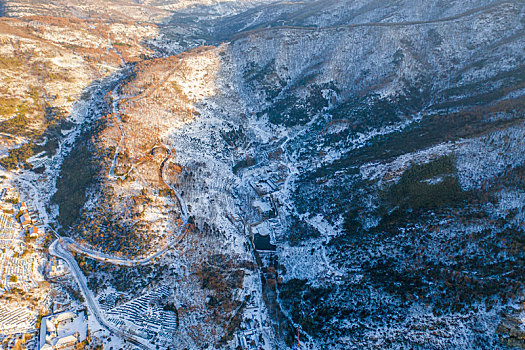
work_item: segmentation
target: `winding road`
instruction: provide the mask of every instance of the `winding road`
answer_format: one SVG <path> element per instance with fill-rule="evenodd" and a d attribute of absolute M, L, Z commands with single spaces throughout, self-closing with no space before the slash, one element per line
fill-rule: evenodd
<path fill-rule="evenodd" d="M 76 242 L 69 238 L 62 237 L 53 229 L 48 225 L 50 229 L 58 238 L 53 242 L 49 248 L 49 253 L 54 256 L 63 260 L 68 264 L 72 273 L 80 288 L 90 312 L 101 326 L 110 332 L 139 347 L 145 349 L 150 349 L 151 345 L 141 338 L 133 335 L 118 328 L 106 320 L 101 310 L 98 302 L 89 288 L 85 277 L 70 251 L 84 254 L 94 259 L 117 265 L 128 266 L 146 265 L 151 263 L 158 257 L 174 246 L 182 241 L 185 235 L 185 228 L 189 219 L 188 207 L 182 196 L 175 187 L 171 185 L 164 180 L 164 166 L 169 160 L 172 154 L 171 150 L 166 145 L 161 146 L 166 150 L 166 156 L 160 167 L 160 172 L 163 183 L 173 191 L 178 200 L 181 211 L 182 224 L 180 227 L 180 233 L 178 237 L 170 242 L 163 248 L 149 256 L 141 259 L 130 259 L 114 257 L 77 244 Z"/>
<path fill-rule="evenodd" d="M 235 40 L 248 37 L 254 34 L 259 33 L 281 30 L 293 30 L 317 32 L 331 31 L 335 30 L 364 27 L 397 27 L 444 23 L 454 21 L 488 11 L 500 6 L 518 4 L 521 2 L 517 0 L 504 0 L 483 6 L 477 7 L 455 15 L 436 19 L 428 20 L 403 21 L 397 22 L 375 22 L 355 23 L 321 27 L 313 26 L 297 26 L 291 25 L 267 26 L 239 32 L 232 37 L 231 40 Z"/>
<path fill-rule="evenodd" d="M 104 316 L 103 316 L 98 302 L 87 285 L 87 282 L 75 259 L 69 251 L 62 246 L 61 238 L 59 238 L 53 242 L 49 248 L 49 253 L 54 256 L 63 260 L 68 264 L 72 273 L 80 288 L 90 312 L 101 326 L 106 329 L 111 333 L 115 334 L 123 339 L 128 341 L 137 346 L 144 349 L 151 349 L 151 345 L 141 338 L 121 330 L 105 320 Z"/>
<path fill-rule="evenodd" d="M 35 179 L 19 177 L 20 184 L 29 189 L 40 218 L 46 228 L 55 235 L 56 239 L 49 248 L 49 254 L 65 261 L 69 267 L 81 291 L 88 309 L 102 328 L 142 349 L 151 349 L 155 348 L 147 340 L 124 331 L 106 320 L 97 300 L 87 285 L 87 280 L 73 256 L 72 252 L 84 254 L 92 259 L 121 266 L 134 266 L 151 264 L 159 257 L 178 244 L 184 239 L 189 218 L 188 206 L 176 187 L 165 181 L 164 168 L 173 155 L 171 149 L 163 144 L 153 147 L 152 151 L 159 148 L 165 149 L 166 155 L 159 168 L 161 182 L 174 193 L 180 207 L 182 224 L 179 229 L 179 235 L 166 244 L 162 248 L 148 256 L 140 259 L 130 259 L 108 255 L 91 248 L 80 245 L 69 237 L 63 237 L 52 227 L 50 219 L 43 204 L 43 196 L 37 187 L 34 183 Z M 113 173 L 118 160 L 119 150 L 124 141 L 125 133 L 120 124 L 121 137 L 109 171 L 109 179 L 124 179 L 127 175 L 118 176 Z M 122 124 L 118 109 L 119 100 L 118 91 L 121 84 L 117 82 L 110 90 L 113 98 L 112 105 L 113 113 Z M 60 147 L 56 156 L 61 155 L 69 149 Z M 134 169 L 131 168 L 128 173 Z"/>
<path fill-rule="evenodd" d="M 181 243 L 185 236 L 185 229 L 189 220 L 189 213 L 187 204 L 179 191 L 172 185 L 165 181 L 164 174 L 164 169 L 165 165 L 170 159 L 173 151 L 164 145 L 153 147 L 152 151 L 160 147 L 166 151 L 166 156 L 162 162 L 159 169 L 160 177 L 164 185 L 168 187 L 176 196 L 181 212 L 181 217 L 182 223 L 179 230 L 179 235 L 157 251 L 146 257 L 138 259 L 132 259 L 113 256 L 79 244 L 72 239 L 64 237 L 63 241 L 67 246 L 68 249 L 77 253 L 81 253 L 93 259 L 104 262 L 124 266 L 128 266 L 147 265 L 153 263 L 155 259 L 159 257 L 175 246 Z"/>
<path fill-rule="evenodd" d="M 128 266 L 147 265 L 153 263 L 155 259 L 159 257 L 182 241 L 184 237 L 184 231 L 189 219 L 188 208 L 182 196 L 175 187 L 166 182 L 164 178 L 164 166 L 169 161 L 172 156 L 172 152 L 170 148 L 163 144 L 153 146 L 150 152 L 160 148 L 165 150 L 166 155 L 160 166 L 159 172 L 161 180 L 176 196 L 180 207 L 182 223 L 177 237 L 170 241 L 157 251 L 143 258 L 137 259 L 132 259 L 115 256 L 103 253 L 92 248 L 81 245 L 70 238 L 62 237 L 68 249 L 77 253 L 81 253 L 93 259 L 122 266 Z M 112 101 L 112 114 L 118 119 L 118 126 L 121 133 L 120 139 L 115 151 L 110 168 L 108 172 L 108 177 L 113 180 L 124 180 L 133 169 L 133 164 L 125 175 L 115 175 L 114 171 L 118 161 L 118 156 L 126 135 L 122 123 L 119 107 L 119 103 L 122 99 L 118 94 L 118 90 L 122 84 L 116 84 L 111 91 Z M 169 77 L 180 64 L 178 64 L 167 76 Z M 130 100 L 134 99 L 131 96 Z"/>
<path fill-rule="evenodd" d="M 125 136 L 125 132 L 122 126 L 122 121 L 119 110 L 118 105 L 120 101 L 117 91 L 121 84 L 117 84 L 111 93 L 112 99 L 112 109 L 113 115 L 117 118 L 118 122 L 118 126 L 121 133 L 120 139 L 118 144 L 116 147 L 114 156 L 109 170 L 108 175 L 111 179 L 116 179 L 125 180 L 128 174 L 132 171 L 133 167 L 130 168 L 126 174 L 118 176 L 114 174 L 114 170 L 118 159 L 120 149 L 124 141 Z"/>

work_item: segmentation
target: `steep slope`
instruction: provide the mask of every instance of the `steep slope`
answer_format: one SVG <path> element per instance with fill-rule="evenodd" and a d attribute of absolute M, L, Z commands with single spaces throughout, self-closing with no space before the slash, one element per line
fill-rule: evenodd
<path fill-rule="evenodd" d="M 194 103 L 216 93 L 213 79 L 220 62 L 214 48 L 199 48 L 176 56 L 145 61 L 134 66 L 132 72 L 112 89 L 107 102 L 105 116 L 97 120 L 90 129 L 86 128 L 64 164 L 55 199 L 60 203 L 60 221 L 66 234 L 76 239 L 76 258 L 97 298 L 106 310 L 108 319 L 117 326 L 127 317 L 118 312 L 127 303 L 136 304 L 143 295 L 162 289 L 164 298 L 154 302 L 156 306 L 177 315 L 177 328 L 160 328 L 158 337 L 166 337 L 167 345 L 180 344 L 193 349 L 202 348 L 212 344 L 217 347 L 228 347 L 232 345 L 248 303 L 259 304 L 262 297 L 251 289 L 258 287 L 257 274 L 245 237 L 212 224 L 208 215 L 206 224 L 195 216 L 196 208 L 185 204 L 187 200 L 192 200 L 193 193 L 181 192 L 180 184 L 191 176 L 192 168 L 178 165 L 178 148 L 174 147 L 171 132 L 180 129 L 196 117 Z M 75 181 L 76 167 L 82 161 L 90 167 L 90 183 Z M 259 323 L 261 339 L 266 339 L 266 349 L 271 349 L 272 335 L 262 326 L 266 316 L 262 308 Z M 85 191 L 86 197 L 80 203 L 67 194 Z M 139 315 L 148 311 L 140 308 Z M 136 327 L 141 324 L 134 320 Z"/>
<path fill-rule="evenodd" d="M 86 19 L 108 19 L 120 21 L 132 21 L 154 23 L 158 24 L 167 19 L 174 13 L 181 14 L 188 12 L 199 13 L 201 17 L 194 17 L 198 19 L 204 19 L 208 15 L 218 16 L 236 13 L 251 6 L 249 4 L 260 2 L 260 0 L 226 1 L 218 2 L 206 0 L 160 0 L 144 1 L 122 0 L 99 1 L 63 0 L 7 0 L 5 8 L 6 15 L 13 17 L 23 17 L 37 14 L 51 16 Z"/>
<path fill-rule="evenodd" d="M 517 272 L 523 268 L 520 250 L 506 250 L 521 244 L 519 222 L 501 221 L 509 212 L 493 211 L 492 206 L 505 206 L 506 199 L 487 199 L 514 190 L 513 185 L 477 191 L 465 185 L 465 178 L 480 173 L 483 180 L 499 182 L 498 178 L 522 163 L 520 146 L 523 112 L 523 8 L 515 2 L 433 24 L 378 26 L 374 25 L 306 32 L 296 29 L 261 32 L 233 44 L 233 56 L 241 59 L 234 65 L 257 79 L 243 76 L 242 96 L 255 105 L 267 106 L 259 116 L 274 124 L 299 128 L 298 136 L 292 137 L 284 150 L 300 173 L 292 178 L 291 204 L 297 218 L 290 221 L 283 236 L 276 236 L 280 261 L 287 271 L 279 295 L 284 307 L 304 331 L 332 347 L 348 348 L 349 343 L 360 348 L 438 347 L 492 348 L 497 346 L 495 331 L 503 304 L 519 302 L 523 286 Z M 498 153 L 496 164 L 473 161 L 472 156 L 483 149 L 485 155 Z M 306 248 L 326 264 L 323 268 L 300 259 Z M 493 148 L 472 150 L 472 144 L 484 144 L 495 139 Z M 295 247 L 279 246 L 279 239 L 289 240 Z M 381 175 L 367 176 L 372 169 L 379 169 Z M 331 283 L 319 282 L 332 274 Z"/>
<path fill-rule="evenodd" d="M 55 152 L 62 134 L 71 129 L 75 121 L 67 118 L 71 112 L 75 101 L 81 99 L 84 89 L 95 81 L 109 76 L 117 71 L 121 65 L 136 61 L 141 57 L 152 54 L 151 50 L 142 45 L 142 41 L 156 36 L 158 31 L 154 25 L 140 25 L 129 23 L 114 23 L 110 25 L 99 21 L 86 21 L 49 17 L 27 17 L 23 19 L 0 18 L 1 61 L 0 74 L 2 79 L 1 90 L 2 107 L 0 113 L 0 127 L 2 134 L 2 154 L 9 152 L 9 156 L 1 160 L 2 165 L 12 170 L 20 164 L 28 168 L 32 166 L 39 169 Z M 40 154 L 40 160 L 28 161 L 29 156 Z M 23 148 L 16 147 L 25 142 Z"/>
<path fill-rule="evenodd" d="M 275 296 L 294 328 L 301 326 L 307 340 L 322 348 L 416 348 L 495 348 L 518 341 L 503 332 L 501 343 L 495 330 L 510 308 L 519 307 L 524 287 L 518 273 L 522 270 L 521 207 L 508 199 L 522 196 L 515 183 L 521 181 L 523 114 L 523 6 L 517 2 L 500 2 L 462 12 L 436 17 L 419 18 L 415 21 L 383 24 L 375 22 L 324 28 L 279 27 L 253 31 L 218 49 L 223 62 L 217 78 L 218 94 L 197 103 L 198 118 L 173 134 L 182 168 L 200 167 L 207 177 L 182 184 L 185 193 L 196 193 L 203 188 L 195 183 L 230 184 L 234 202 L 219 199 L 219 207 L 194 197 L 189 203 L 197 220 L 204 221 L 218 211 L 238 218 L 251 233 L 268 231 L 259 223 L 268 219 L 271 242 L 277 245 L 278 262 L 263 259 L 262 266 L 276 269 L 265 278 L 267 297 Z M 283 314 L 273 313 L 277 323 L 283 322 Z M 216 162 L 231 165 L 231 172 L 226 170 Z M 282 280 L 275 293 L 271 283 Z"/>
<path fill-rule="evenodd" d="M 234 16 L 210 23 L 210 32 L 214 33 L 223 40 L 227 40 L 231 36 L 241 31 L 241 35 L 266 28 L 297 27 L 320 28 L 376 23 L 386 25 L 391 23 L 437 21 L 465 13 L 481 11 L 496 5 L 500 2 L 490 1 L 470 1 L 466 2 L 450 1 L 445 4 L 438 2 L 425 2 L 409 0 L 401 1 L 317 1 L 275 2 L 258 6 Z M 420 10 L 424 7 L 424 11 Z"/>
<path fill-rule="evenodd" d="M 94 39 L 109 56 L 94 56 L 92 69 L 119 65 L 97 62 L 117 55 L 134 64 L 107 79 L 86 102 L 78 138 L 67 153 L 56 186 L 54 214 L 107 320 L 119 328 L 123 323 L 152 346 L 237 348 L 392 349 L 491 349 L 524 346 L 523 305 L 524 131 L 525 6 L 519 1 L 400 1 L 318 1 L 215 3 L 162 1 L 94 3 L 88 7 L 82 2 L 12 2 L 8 11 L 35 26 L 35 19 L 24 17 L 41 6 L 50 13 L 78 17 L 93 16 L 120 20 Z M 145 25 L 129 24 L 126 19 L 159 20 L 177 10 L 153 38 Z M 142 329 L 147 316 L 162 311 L 167 320 L 154 332 Z M 66 49 L 82 50 L 59 34 L 38 36 Z M 86 37 L 84 25 L 103 25 L 97 20 L 73 20 L 78 39 Z M 204 42 L 213 43 L 171 57 L 156 57 L 182 51 Z M 145 46 L 156 49 L 155 58 L 140 60 L 151 53 Z M 111 36 L 115 27 L 127 33 Z"/>

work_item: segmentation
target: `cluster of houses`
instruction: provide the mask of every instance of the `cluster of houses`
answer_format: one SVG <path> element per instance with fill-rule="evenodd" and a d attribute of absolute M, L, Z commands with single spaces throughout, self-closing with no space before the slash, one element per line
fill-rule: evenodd
<path fill-rule="evenodd" d="M 250 185 L 260 198 L 261 197 L 270 194 L 279 190 L 284 183 L 284 178 L 276 174 L 272 174 L 264 178 L 259 178 L 255 180 L 250 182 Z"/>
<path fill-rule="evenodd" d="M 277 213 L 278 204 L 273 194 L 280 190 L 285 180 L 280 173 L 276 174 L 275 173 L 264 177 L 260 177 L 249 182 L 251 187 L 260 198 L 252 203 L 253 207 L 265 218 L 269 218 L 274 217 Z"/>
<path fill-rule="evenodd" d="M 250 182 L 250 185 L 258 196 L 258 198 L 252 202 L 252 206 L 257 210 L 262 217 L 262 220 L 251 224 L 250 228 L 254 242 L 255 249 L 261 252 L 271 252 L 275 251 L 275 245 L 276 237 L 282 229 L 278 217 L 278 207 L 283 203 L 278 203 L 278 199 L 274 197 L 274 193 L 280 190 L 285 181 L 280 173 L 273 173 L 268 176 L 259 178 Z"/>
<path fill-rule="evenodd" d="M 238 346 L 242 347 L 242 349 L 251 350 L 257 350 L 259 345 L 259 341 L 258 334 L 256 330 L 247 330 L 242 332 L 237 335 L 238 339 Z"/>
<path fill-rule="evenodd" d="M 25 202 L 21 202 L 19 206 L 19 211 L 17 215 L 16 216 L 18 220 L 24 229 L 28 232 L 30 237 L 32 238 L 36 238 L 39 236 L 39 232 L 38 228 L 34 225 L 28 210 L 28 208 Z"/>
<path fill-rule="evenodd" d="M 1 292 L 7 291 L 14 287 L 20 288 L 25 291 L 29 291 L 37 285 L 33 278 L 33 268 L 37 262 L 34 255 L 24 256 L 23 254 L 26 250 L 26 244 L 20 238 L 20 227 L 14 219 L 12 214 L 0 213 L 0 246 L 1 250 L 0 255 L 2 269 L 0 275 Z"/>
<path fill-rule="evenodd" d="M 47 261 L 45 267 L 45 273 L 48 278 L 54 278 L 62 276 L 68 273 L 68 271 L 63 261 L 56 258 L 57 257 L 53 257 Z"/>
<path fill-rule="evenodd" d="M 261 310 L 255 290 L 252 290 L 247 302 L 245 312 L 245 317 L 239 331 L 236 334 L 236 346 L 241 348 L 244 350 L 253 350 L 262 349 L 266 348 L 261 343 L 262 338 L 261 335 L 264 328 L 268 328 L 264 321 L 261 318 Z"/>

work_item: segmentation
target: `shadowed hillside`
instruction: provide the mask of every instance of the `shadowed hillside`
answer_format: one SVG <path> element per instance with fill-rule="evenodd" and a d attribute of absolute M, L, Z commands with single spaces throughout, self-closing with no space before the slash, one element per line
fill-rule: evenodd
<path fill-rule="evenodd" d="M 51 197 L 47 212 L 63 237 L 63 248 L 71 251 L 107 322 L 157 348 L 290 349 L 525 349 L 525 280 L 525 142 L 525 6 L 522 1 L 332 0 L 282 1 L 93 1 L 88 7 L 83 1 L 16 1 L 0 29 L 6 55 L 0 57 L 0 74 L 14 83 L 0 91 L 3 101 L 0 124 L 6 139 L 1 165 L 25 176 L 41 173 L 39 194 Z M 39 9 L 49 17 L 30 15 Z"/>

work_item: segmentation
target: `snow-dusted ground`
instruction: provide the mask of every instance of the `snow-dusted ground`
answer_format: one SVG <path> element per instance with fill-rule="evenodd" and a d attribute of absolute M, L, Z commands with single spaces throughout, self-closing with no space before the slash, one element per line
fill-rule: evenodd
<path fill-rule="evenodd" d="M 187 235 L 180 245 L 156 246 L 152 255 L 136 259 L 120 258 L 75 243 L 71 249 L 109 265 L 151 265 L 169 271 L 147 288 L 120 293 L 127 301 L 110 308 L 99 305 L 100 298 L 117 293 L 110 286 L 96 296 L 87 286 L 87 280 L 60 240 L 50 250 L 68 262 L 90 309 L 89 326 L 106 347 L 123 348 L 122 338 L 137 341 L 144 347 L 152 347 L 148 326 L 169 332 L 158 345 L 166 349 L 171 343 L 193 349 L 200 347 L 195 338 L 218 339 L 210 314 L 215 295 L 201 284 L 199 268 L 212 265 L 206 256 L 227 256 L 239 261 L 257 262 L 251 245 L 253 232 L 268 235 L 277 252 L 264 254 L 263 265 L 278 259 L 278 293 L 297 280 L 306 280 L 308 293 L 329 290 L 316 304 L 303 304 L 304 298 L 276 300 L 294 331 L 309 320 L 304 313 L 319 316 L 317 307 L 333 297 L 334 315 L 318 326 L 339 330 L 342 336 L 306 334 L 298 348 L 390 348 L 405 342 L 406 346 L 442 348 L 476 348 L 471 341 L 480 333 L 493 344 L 503 305 L 497 302 L 492 310 L 477 302 L 469 312 L 450 312 L 437 316 L 429 305 L 399 299 L 394 294 L 366 284 L 372 277 L 365 265 L 386 259 L 392 270 L 405 272 L 431 262 L 448 272 L 461 257 L 479 258 L 476 254 L 487 246 L 466 240 L 490 231 L 489 240 L 506 231 L 482 220 L 465 222 L 451 214 L 399 228 L 393 238 L 381 231 L 365 248 L 353 243 L 336 249 L 330 244 L 346 234 L 343 230 L 349 197 L 358 197 L 366 212 L 359 213 L 365 232 L 378 227 L 382 219 L 375 214 L 381 196 L 374 192 L 387 189 L 412 165 L 429 163 L 445 155 L 452 155 L 462 190 L 478 190 L 523 165 L 523 124 L 468 138 L 445 140 L 399 155 L 367 154 L 364 163 L 352 163 L 351 152 L 365 152 L 375 143 L 420 127 L 434 104 L 462 101 L 469 93 L 447 91 L 479 82 L 486 91 L 504 84 L 500 80 L 489 84 L 495 73 L 522 65 L 522 7 L 512 1 L 485 7 L 488 2 L 451 3 L 445 10 L 434 4 L 426 11 L 414 12 L 412 0 L 402 4 L 386 2 L 386 7 L 373 13 L 360 1 L 350 4 L 327 4 L 324 13 L 304 16 L 285 15 L 276 28 L 263 28 L 214 48 L 204 48 L 149 71 L 146 63 L 143 68 L 150 87 L 136 86 L 137 96 L 119 95 L 118 83 L 127 77 L 126 70 L 92 86 L 92 99 L 74 104 L 72 118 L 78 126 L 66 134 L 54 159 L 33 158 L 34 163 L 49 162 L 43 178 L 27 171 L 18 173 L 18 183 L 46 226 L 58 215 L 57 207 L 47 209 L 60 168 L 80 132 L 80 126 L 98 118 L 97 103 L 110 91 L 119 126 L 108 132 L 107 142 L 117 141 L 108 173 L 108 184 L 118 195 L 115 203 L 151 184 L 143 178 L 148 174 L 131 167 L 126 175 L 114 175 L 127 142 L 157 137 L 169 152 L 162 165 L 181 166 L 181 172 L 167 181 L 161 168 L 161 181 L 172 190 L 176 198 L 158 200 L 158 208 L 145 210 L 143 220 L 160 223 L 153 227 L 161 237 L 174 228 L 170 219 L 181 218 L 180 232 L 191 222 L 203 235 Z M 233 291 L 232 300 L 247 300 L 247 307 L 231 311 L 232 318 L 243 309 L 240 330 L 225 346 L 245 345 L 252 340 L 267 350 L 278 347 L 264 296 L 261 271 L 245 269 L 242 287 Z M 379 100 L 391 102 L 414 86 L 427 84 L 432 93 L 416 113 L 397 111 L 396 119 L 382 121 L 384 111 L 362 116 L 343 111 L 343 121 L 333 120 L 337 107 L 372 90 Z M 523 191 L 509 188 L 496 192 L 493 202 L 480 205 L 493 221 L 515 211 L 519 212 L 505 224 L 523 223 Z M 308 121 L 289 126 L 271 122 L 273 109 L 289 117 L 301 106 L 307 106 Z M 248 29 L 272 18 L 262 7 L 243 19 L 232 18 L 232 25 Z M 184 46 L 178 42 L 168 43 L 178 28 L 171 28 L 149 43 L 165 52 L 178 52 Z M 340 316 L 337 307 L 354 315 L 352 307 L 361 307 L 363 313 L 375 306 L 392 313 L 378 319 Z M 132 102 L 125 112 L 140 121 L 137 136 L 124 129 L 118 105 L 125 100 Z M 157 302 L 165 297 L 182 311 L 175 332 L 173 314 L 164 313 Z M 239 12 L 230 2 L 217 4 L 208 19 Z M 292 244 L 288 237 L 295 228 L 308 238 Z M 91 192 L 86 209 L 96 209 L 101 196 Z M 342 192 L 360 180 L 368 186 L 351 193 Z M 486 259 L 492 264 L 511 253 L 502 252 Z M 444 178 L 425 179 L 428 185 L 440 184 Z M 296 307 L 312 306 L 298 317 Z M 327 26 L 321 29 L 300 27 L 305 24 Z M 509 99 L 523 95 L 518 91 L 504 96 Z M 317 98 L 327 104 L 315 110 Z M 147 326 L 147 316 L 160 322 Z M 374 103 L 362 98 L 361 108 Z M 189 112 L 184 119 L 179 116 L 180 109 Z M 336 259 L 337 253 L 348 259 L 342 262 Z M 427 241 L 412 244 L 418 236 Z M 367 299 L 364 309 L 358 298 Z M 353 296 L 352 287 L 363 294 Z M 353 21 L 343 26 L 347 15 Z M 168 314 L 166 324 L 158 320 Z M 448 255 L 444 249 L 457 249 Z M 322 88 L 319 97 L 314 88 Z"/>

